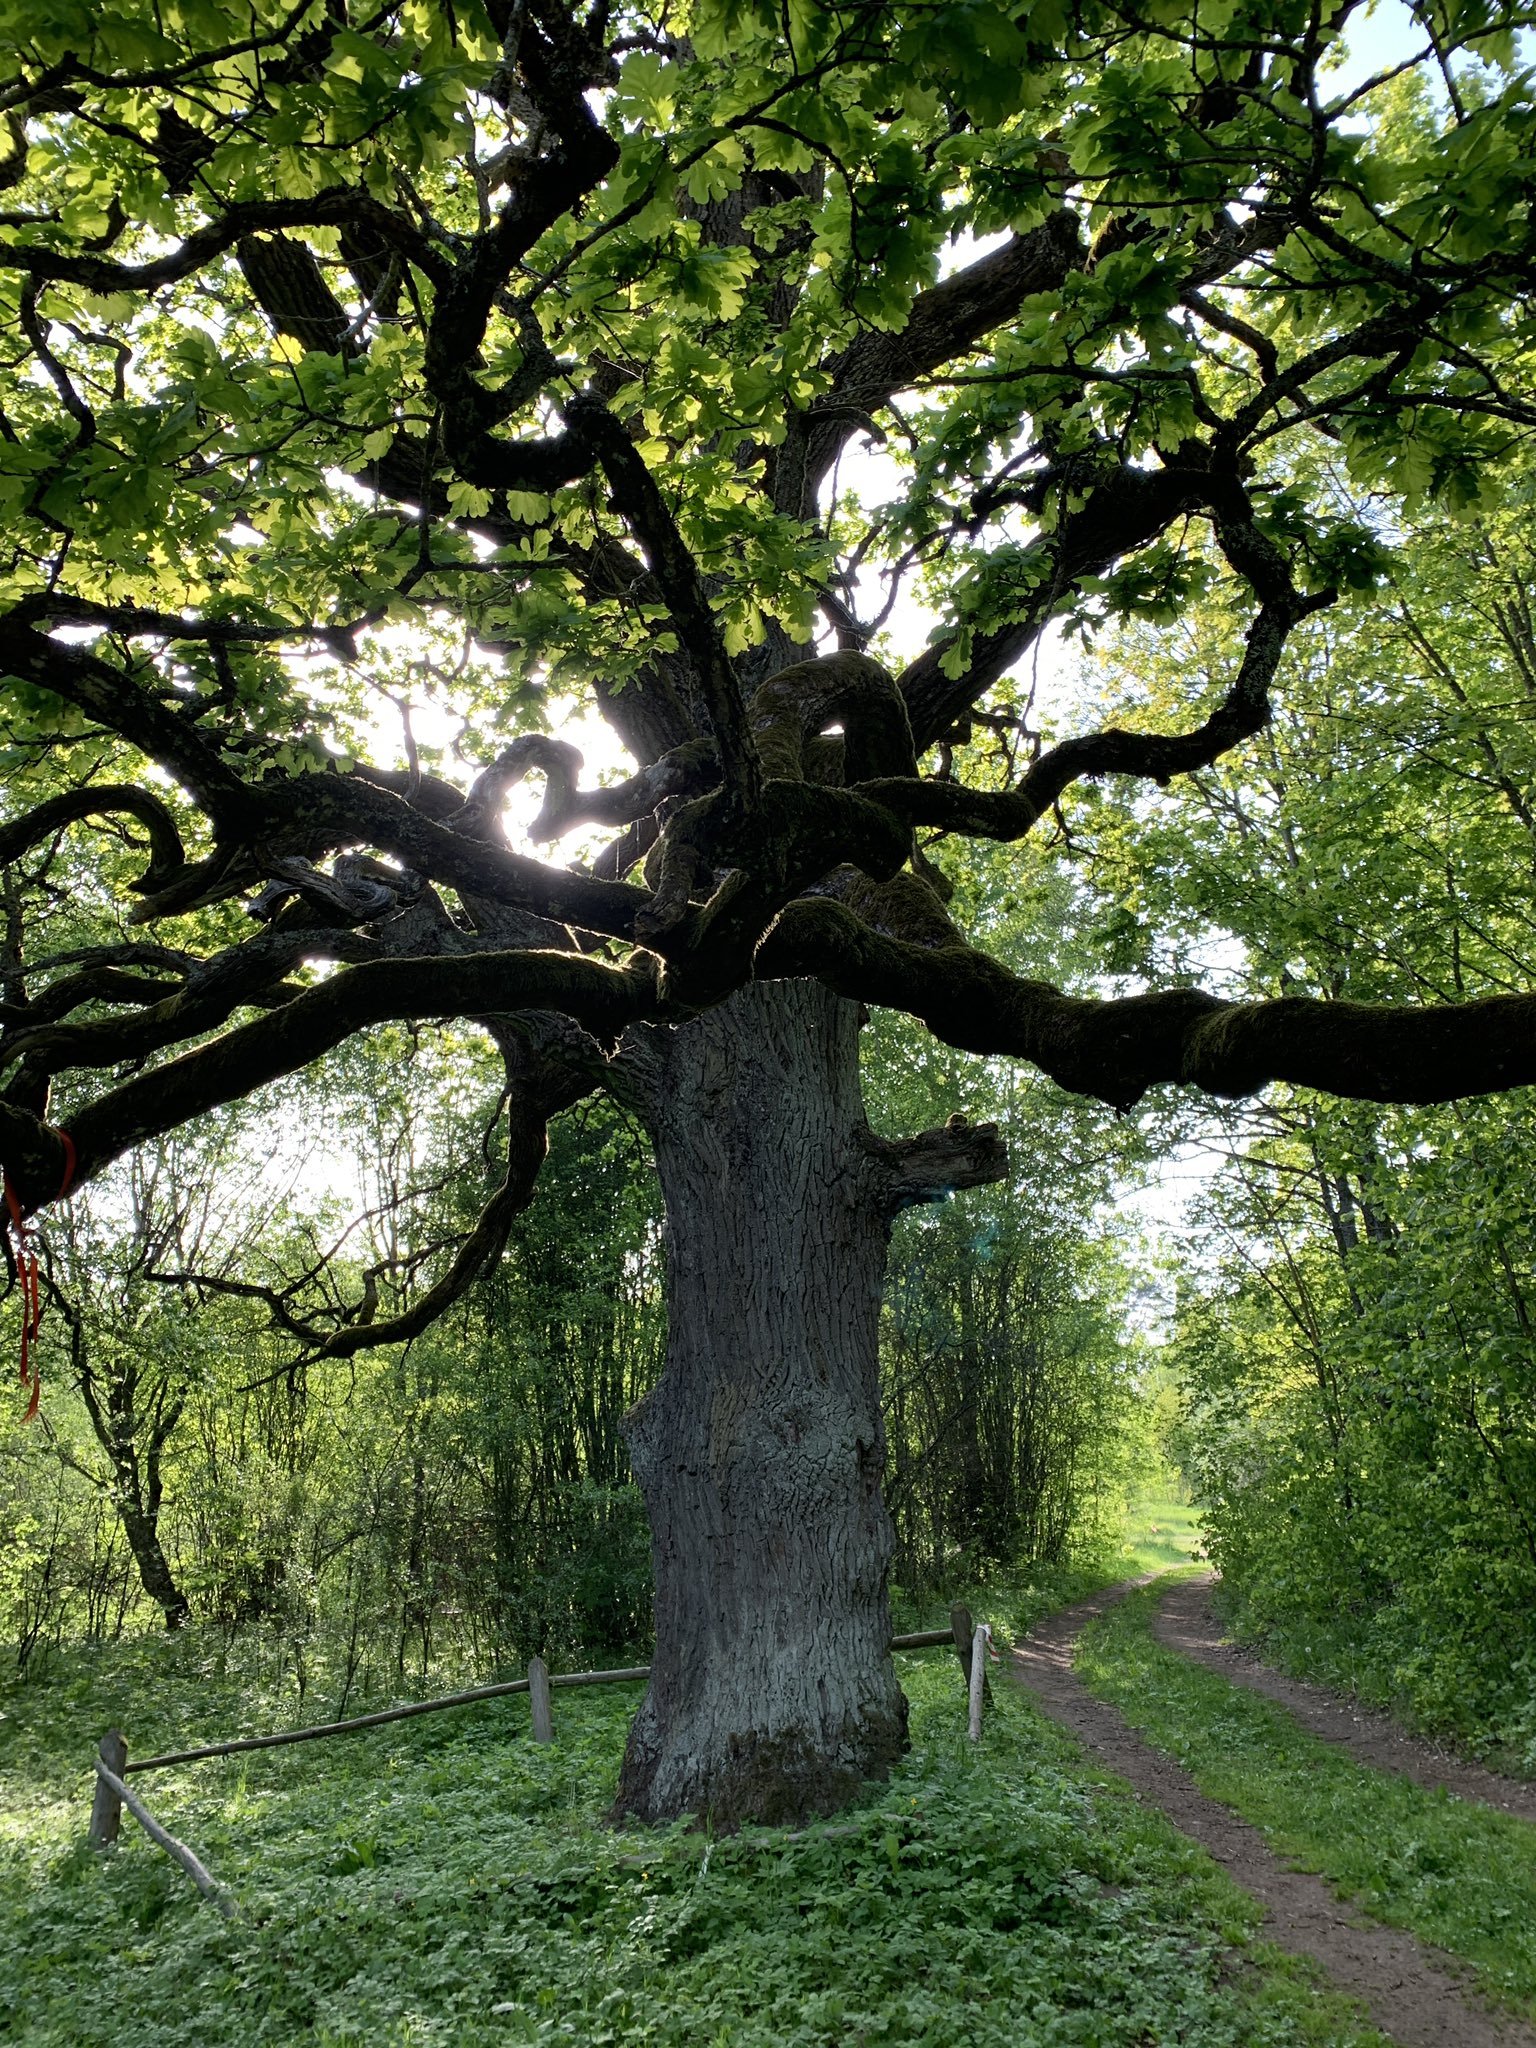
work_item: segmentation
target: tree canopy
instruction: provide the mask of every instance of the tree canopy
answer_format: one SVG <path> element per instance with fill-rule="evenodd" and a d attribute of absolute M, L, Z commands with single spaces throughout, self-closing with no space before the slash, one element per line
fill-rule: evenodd
<path fill-rule="evenodd" d="M 704 0 L 685 9 L 436 0 L 95 8 L 32 0 L 7 8 L 0 319 L 8 342 L 0 425 L 5 912 L 0 1157 L 21 1209 L 385 1019 L 488 1018 L 508 1073 L 507 1175 L 450 1270 L 401 1320 L 345 1319 L 322 1338 L 334 1354 L 421 1326 L 498 1248 L 539 1167 L 548 1116 L 595 1086 L 623 1090 L 626 1029 L 690 1017 L 750 982 L 797 976 L 912 1015 L 953 1045 L 1030 1060 L 1069 1087 L 1126 1107 L 1159 1082 L 1243 1095 L 1279 1078 L 1378 1100 L 1432 1100 L 1536 1080 L 1536 995 L 1401 1005 L 1280 992 L 1237 1003 L 1176 979 L 1126 996 L 1069 995 L 968 940 L 932 846 L 947 836 L 1018 841 L 1104 775 L 1165 785 L 1261 733 L 1289 638 L 1303 619 L 1382 576 L 1393 505 L 1493 503 L 1536 418 L 1531 335 L 1533 114 L 1504 6 L 1420 7 L 1412 57 L 1346 88 L 1335 63 L 1358 9 L 1299 0 L 1013 7 L 972 0 L 801 7 Z M 1122 615 L 1164 620 L 1212 589 L 1235 621 L 1223 659 L 1162 687 L 1136 720 L 1039 745 L 1018 673 L 1048 633 Z M 590 863 L 519 853 L 502 826 L 509 789 L 545 777 L 537 838 L 611 828 Z M 596 788 L 555 726 L 569 700 L 596 702 L 635 767 Z M 434 756 L 405 723 L 402 763 L 380 729 L 414 693 L 452 708 L 460 737 Z M 889 1168 L 917 1188 L 962 1174 L 940 1145 Z M 916 591 L 939 624 L 921 650 L 901 645 L 902 593 Z M 853 457 L 873 447 L 877 487 L 848 483 Z"/>

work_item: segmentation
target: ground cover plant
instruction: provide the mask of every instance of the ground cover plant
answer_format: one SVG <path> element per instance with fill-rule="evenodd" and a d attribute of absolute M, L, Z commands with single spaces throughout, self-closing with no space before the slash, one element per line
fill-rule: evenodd
<path fill-rule="evenodd" d="M 1124 1112 L 1159 1088 L 1247 1098 L 1282 1080 L 1362 1101 L 1432 1102 L 1536 1081 L 1536 1001 L 1527 976 L 1452 975 L 1384 994 L 1332 985 L 1229 991 L 1218 960 L 1143 974 L 1062 888 L 1105 780 L 1145 802 L 1259 746 L 1323 615 L 1376 605 L 1394 525 L 1430 501 L 1460 517 L 1515 491 L 1536 409 L 1530 97 L 1506 0 L 1411 8 L 1406 52 L 1345 71 L 1364 5 L 888 0 L 781 6 L 778 0 L 253 0 L 252 6 L 4 0 L 0 242 L 0 764 L 4 765 L 0 1153 L 18 1223 L 218 1119 L 388 1026 L 441 1046 L 472 1037 L 486 1059 L 447 1228 L 410 1172 L 390 1188 L 395 1244 L 361 1275 L 314 1247 L 162 1273 L 186 1307 L 217 1291 L 259 1308 L 280 1351 L 273 1379 L 416 1338 L 500 1259 L 542 1167 L 551 1117 L 599 1093 L 640 1119 L 665 1197 L 666 1336 L 659 1374 L 622 1423 L 653 1537 L 657 1654 L 621 1779 L 628 1812 L 766 1819 L 834 1810 L 904 1753 L 906 1707 L 885 1653 L 892 1524 L 881 1497 L 880 1301 L 893 1218 L 1006 1170 L 999 1134 L 957 1102 L 922 1132 L 871 1130 L 860 1091 L 859 1034 L 871 1006 Z M 1038 658 L 1117 619 L 1179 625 L 1209 595 L 1223 613 L 1220 654 L 1111 713 L 1037 701 Z M 28 1409 L 65 1373 L 132 1384 L 140 1436 L 113 1430 L 121 1529 L 169 1625 L 184 1617 L 149 1528 L 178 1396 L 71 1333 L 23 1356 Z M 949 1541 L 989 1490 L 1018 1530 L 1057 1501 L 988 1460 L 909 1519 L 909 1542 Z M 1004 925 L 972 887 L 986 846 L 1006 847 L 1018 916 Z M 411 1541 L 401 1655 L 430 1656 Z M 406 1524 L 424 1535 L 429 1460 L 406 1457 Z M 559 1540 L 584 1549 L 594 1501 L 570 1498 Z M 1088 941 L 1033 961 L 1017 928 Z M 993 1320 L 1025 1298 L 1013 1284 L 972 1303 Z M 513 792 L 533 776 L 544 792 L 525 833 Z M 650 1359 L 643 1341 L 614 1355 L 614 1381 Z M 928 1362 L 928 1333 L 902 1322 L 903 1354 Z M 582 757 L 572 708 L 609 737 Z"/>
<path fill-rule="evenodd" d="M 1079 1762 L 1071 1746 L 1002 1685 L 980 1749 L 965 1740 L 962 1684 L 952 1656 L 904 1658 L 915 1746 L 887 1786 L 872 1790 L 836 1833 L 704 1840 L 681 1829 L 608 1831 L 599 1818 L 615 1784 L 629 1705 L 610 1691 L 557 1695 L 557 1742 L 546 1748 L 527 1742 L 521 1699 L 298 1750 L 231 1759 L 138 1782 L 239 1897 L 243 1916 L 227 1926 L 132 1826 L 109 1857 L 82 1848 L 87 1755 L 108 1711 L 142 1731 L 140 1748 L 207 1732 L 210 1713 L 260 1718 L 266 1704 L 216 1667 L 196 1635 L 102 1658 L 62 1657 L 49 1680 L 6 1690 L 0 1812 L 0 2006 L 26 2048 L 264 2047 L 299 2042 L 342 2048 L 613 2041 L 757 2048 L 859 2042 L 1117 2048 L 1192 2039 L 1205 2048 L 1381 2048 L 1380 2036 L 1254 1940 L 1256 1910 L 1195 1848 Z"/>
<path fill-rule="evenodd" d="M 1078 1669 L 1094 1690 L 1117 1705 L 1136 1729 L 1184 1763 L 1203 1790 L 1257 1825 L 1280 1854 L 1325 1877 L 1371 1916 L 1409 1931 L 1466 1961 L 1488 1994 L 1528 2016 L 1536 2013 L 1536 1826 L 1352 1761 L 1299 1727 L 1285 1709 L 1162 1647 L 1149 1632 L 1159 1588 L 1153 1586 L 1127 1597 L 1087 1629 L 1078 1648 Z"/>

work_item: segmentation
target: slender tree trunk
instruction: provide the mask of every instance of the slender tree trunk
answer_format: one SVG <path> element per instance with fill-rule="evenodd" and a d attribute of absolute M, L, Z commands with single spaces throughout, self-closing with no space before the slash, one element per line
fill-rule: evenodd
<path fill-rule="evenodd" d="M 717 1826 L 797 1820 L 844 1806 L 864 1778 L 884 1775 L 906 1746 L 906 1705 L 889 1656 L 887 1578 L 893 1535 L 880 1491 L 884 1449 L 878 1381 L 878 1318 L 891 1210 L 890 1181 L 864 1120 L 858 1079 L 858 1011 L 810 982 L 753 987 L 655 1044 L 654 1135 L 666 1206 L 669 1333 L 663 1378 L 627 1418 L 631 1460 L 651 1516 L 658 1643 L 650 1688 L 629 1737 L 615 1813 L 653 1820 L 692 1812 Z"/>
<path fill-rule="evenodd" d="M 120 1482 L 118 1508 L 126 1538 L 134 1558 L 144 1592 L 162 1608 L 167 1630 L 177 1630 L 190 1619 L 190 1605 L 186 1595 L 177 1584 L 159 1537 L 158 1513 L 150 1511 L 130 1494 L 128 1487 Z"/>

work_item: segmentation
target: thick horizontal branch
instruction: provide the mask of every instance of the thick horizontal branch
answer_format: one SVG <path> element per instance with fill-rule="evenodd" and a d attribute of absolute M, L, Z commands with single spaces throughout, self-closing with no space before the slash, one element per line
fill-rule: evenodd
<path fill-rule="evenodd" d="M 1442 1101 L 1536 1083 L 1536 994 L 1489 998 L 1457 1005 L 1390 1006 L 1290 997 L 1243 1003 L 1224 1001 L 1199 990 L 1177 989 L 1115 1000 L 1082 999 L 1012 974 L 997 962 L 963 945 L 928 949 L 878 934 L 839 905 L 821 898 L 791 904 L 757 954 L 757 972 L 764 977 L 811 975 L 845 996 L 915 1014 L 943 1041 L 970 1051 L 1025 1058 L 1069 1089 L 1127 1110 L 1156 1084 L 1185 1084 L 1225 1098 L 1248 1096 L 1277 1080 L 1354 1099 L 1411 1103 Z"/>
<path fill-rule="evenodd" d="M 661 1007 L 654 961 L 618 968 L 582 955 L 559 952 L 511 952 L 371 963 L 347 969 L 261 1018 L 247 1022 L 123 1084 L 70 1115 L 69 1126 L 77 1157 L 77 1180 L 86 1181 L 127 1150 L 281 1077 L 301 1070 L 355 1032 L 379 1022 L 554 1009 L 580 1022 L 600 1040 L 614 1041 L 629 1024 L 654 1016 Z M 58 1189 L 64 1154 L 39 1121 L 0 1103 L 0 1161 L 27 1207 L 53 1199 Z"/>
<path fill-rule="evenodd" d="M 460 891 L 619 938 L 632 937 L 636 917 L 650 899 L 644 890 L 619 882 L 601 881 L 524 856 L 479 835 L 491 821 L 480 806 L 466 805 L 460 817 L 439 823 L 370 779 L 338 774 L 318 774 L 287 783 L 279 791 L 264 784 L 261 794 L 268 808 L 267 836 L 309 856 L 361 841 L 396 855 L 418 874 Z"/>
<path fill-rule="evenodd" d="M 175 247 L 143 263 L 126 263 L 98 253 L 73 253 L 33 243 L 0 242 L 0 269 L 20 270 L 39 282 L 72 283 L 97 293 L 146 292 L 191 276 L 250 235 L 292 228 L 332 226 L 348 221 L 372 227 L 435 282 L 451 275 L 446 257 L 429 242 L 413 222 L 351 187 L 335 187 L 306 198 L 243 202 L 230 206 L 221 217 L 195 230 Z"/>
<path fill-rule="evenodd" d="M 237 1008 L 282 1002 L 297 993 L 285 978 L 306 960 L 370 962 L 381 952 L 376 941 L 348 929 L 311 928 L 298 932 L 266 932 L 190 965 L 179 985 L 156 995 L 133 994 L 131 1000 L 148 1004 L 131 1016 L 116 1015 L 71 1022 L 59 1011 L 58 984 L 51 985 L 28 1014 L 0 1039 L 0 1068 L 24 1061 L 30 1069 L 51 1074 L 82 1068 L 116 1066 L 197 1037 L 222 1025 Z M 90 998 L 121 1001 L 124 993 L 98 979 L 107 970 L 97 969 L 64 992 L 77 1002 Z M 140 981 L 139 990 L 154 986 Z"/>

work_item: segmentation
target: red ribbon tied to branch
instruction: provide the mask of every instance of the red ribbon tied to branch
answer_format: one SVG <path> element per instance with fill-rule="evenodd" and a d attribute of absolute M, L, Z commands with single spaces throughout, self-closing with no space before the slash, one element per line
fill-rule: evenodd
<path fill-rule="evenodd" d="M 8 1222 L 15 1239 L 15 1266 L 21 1297 L 20 1379 L 23 1390 L 30 1393 L 23 1420 L 30 1423 L 39 1411 L 41 1378 L 40 1367 L 34 1350 L 42 1322 L 38 1256 L 35 1241 L 16 1190 L 8 1173 L 3 1176 L 3 1193 Z M 77 1161 L 75 1144 L 67 1132 L 48 1126 L 64 1148 L 64 1169 L 55 1201 L 66 1197 L 74 1180 Z"/>

